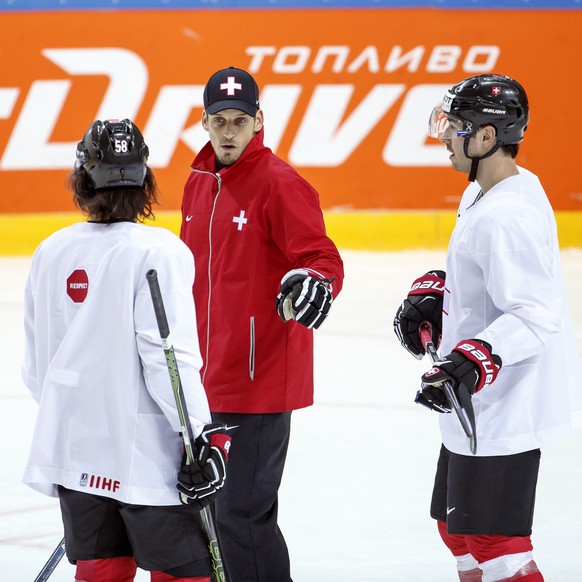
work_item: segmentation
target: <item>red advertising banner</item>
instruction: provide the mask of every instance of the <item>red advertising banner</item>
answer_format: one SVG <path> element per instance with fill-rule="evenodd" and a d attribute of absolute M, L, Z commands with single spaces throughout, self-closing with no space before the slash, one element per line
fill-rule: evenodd
<path fill-rule="evenodd" d="M 556 210 L 569 211 L 582 209 L 582 176 L 578 143 L 571 130 L 582 90 L 582 77 L 572 68 L 582 55 L 582 12 L 545 10 L 311 9 L 306 10 L 200 10 L 1 13 L 0 66 L 0 213 L 56 212 L 74 209 L 64 183 L 74 161 L 76 143 L 94 119 L 131 117 L 142 130 L 150 147 L 150 162 L 160 183 L 164 210 L 178 210 L 191 159 L 208 138 L 200 124 L 203 85 L 215 70 L 231 65 L 249 70 L 260 84 L 267 144 L 318 188 L 324 209 L 401 209 L 454 209 L 467 178 L 451 169 L 444 146 L 426 136 L 427 118 L 448 87 L 468 76 L 490 72 L 504 73 L 522 82 L 531 102 L 531 121 L 518 162 L 539 175 Z"/>

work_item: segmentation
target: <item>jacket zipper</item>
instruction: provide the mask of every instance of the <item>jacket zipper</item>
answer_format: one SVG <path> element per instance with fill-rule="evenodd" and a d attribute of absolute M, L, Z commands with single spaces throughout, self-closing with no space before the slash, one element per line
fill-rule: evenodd
<path fill-rule="evenodd" d="M 206 375 L 209 365 L 209 355 L 210 333 L 212 282 L 211 269 L 213 249 L 212 244 L 212 226 L 218 199 L 221 191 L 222 180 L 220 174 L 207 171 L 198 170 L 191 168 L 194 172 L 212 175 L 217 180 L 218 186 L 216 195 L 213 204 L 209 224 L 208 234 L 209 250 L 207 275 L 208 279 L 207 321 L 206 340 L 204 366 L 204 372 L 202 376 L 202 384 L 204 385 Z"/>
<path fill-rule="evenodd" d="M 249 376 L 251 381 L 254 381 L 255 371 L 255 317 L 251 315 L 250 320 L 250 338 L 249 361 Z"/>

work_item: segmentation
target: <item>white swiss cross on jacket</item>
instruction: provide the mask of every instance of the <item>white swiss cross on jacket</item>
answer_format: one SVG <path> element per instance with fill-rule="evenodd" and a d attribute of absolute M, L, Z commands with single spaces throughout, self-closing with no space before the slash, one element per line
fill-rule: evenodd
<path fill-rule="evenodd" d="M 239 216 L 234 216 L 232 220 L 235 223 L 237 223 L 237 230 L 241 231 L 242 230 L 244 225 L 248 222 L 248 220 L 245 216 L 245 211 L 241 210 Z"/>

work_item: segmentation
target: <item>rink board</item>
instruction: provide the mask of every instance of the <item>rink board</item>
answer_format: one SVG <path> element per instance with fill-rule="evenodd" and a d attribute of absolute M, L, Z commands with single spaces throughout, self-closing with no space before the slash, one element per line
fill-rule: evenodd
<path fill-rule="evenodd" d="M 340 249 L 384 251 L 411 249 L 445 249 L 455 223 L 455 213 L 450 211 L 385 212 L 371 210 L 350 213 L 332 212 L 324 212 L 328 234 Z M 80 213 L 64 213 L 39 213 L 8 215 L 0 215 L 0 255 L 30 255 L 42 240 L 57 230 L 84 219 Z M 572 212 L 557 212 L 556 217 L 561 248 L 582 247 L 582 213 Z M 158 211 L 153 225 L 167 228 L 179 235 L 181 214 L 176 211 Z"/>

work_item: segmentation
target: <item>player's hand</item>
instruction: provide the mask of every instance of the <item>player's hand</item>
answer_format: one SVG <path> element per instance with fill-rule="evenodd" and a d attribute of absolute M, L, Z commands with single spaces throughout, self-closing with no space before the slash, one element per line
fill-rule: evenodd
<path fill-rule="evenodd" d="M 309 269 L 296 269 L 288 272 L 282 279 L 280 289 L 276 299 L 276 310 L 282 320 L 286 322 L 293 319 L 305 327 L 318 329 L 327 316 L 333 301 L 331 281 Z"/>
<path fill-rule="evenodd" d="M 180 493 L 181 503 L 188 505 L 195 505 L 202 509 L 211 503 L 222 489 L 226 479 L 226 471 L 231 438 L 228 432 L 231 428 L 217 423 L 213 423 L 205 426 L 202 432 L 195 441 L 196 454 L 194 463 L 190 464 L 185 460 L 178 475 L 178 483 L 177 488 Z"/>
<path fill-rule="evenodd" d="M 424 321 L 428 321 L 432 328 L 432 341 L 437 350 L 440 343 L 441 336 L 443 299 L 445 284 L 445 271 L 436 270 L 428 272 L 414 281 L 407 297 L 397 310 L 393 324 L 395 332 L 403 347 L 419 360 L 423 358 L 425 351 L 419 336 L 419 326 Z"/>
<path fill-rule="evenodd" d="M 491 352 L 491 346 L 486 342 L 480 340 L 472 339 L 460 341 L 450 354 L 445 357 L 421 377 L 421 384 L 422 388 L 417 397 L 416 401 L 440 412 L 450 412 L 451 408 L 446 398 L 443 387 L 445 381 L 451 381 L 456 392 L 462 387 L 472 395 L 494 382 L 502 365 L 501 357 Z"/>

